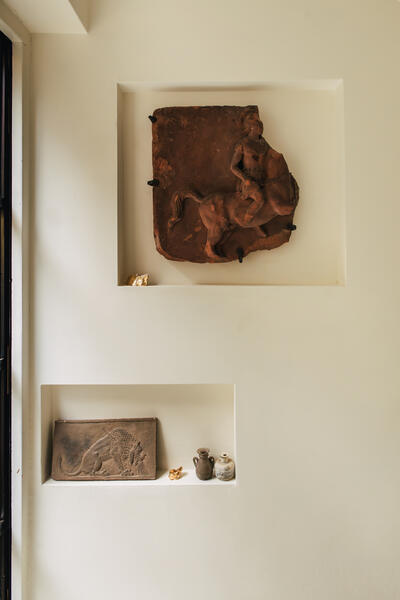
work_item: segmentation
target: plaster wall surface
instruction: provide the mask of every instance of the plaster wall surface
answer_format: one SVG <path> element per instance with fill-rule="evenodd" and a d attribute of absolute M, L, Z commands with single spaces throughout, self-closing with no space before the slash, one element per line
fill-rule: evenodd
<path fill-rule="evenodd" d="M 400 496 L 399 315 L 400 276 L 396 258 L 400 255 L 398 182 L 400 6 L 396 0 L 292 0 L 168 1 L 97 0 L 92 3 L 90 35 L 33 35 L 32 52 L 31 361 L 31 422 L 25 434 L 26 462 L 24 466 L 29 520 L 25 540 L 29 565 L 25 587 L 25 600 L 75 600 L 131 597 L 143 600 L 204 600 L 311 600 L 396 600 L 400 595 L 400 520 L 398 508 Z M 203 286 L 131 288 L 117 287 L 117 83 L 133 81 L 185 82 L 288 81 L 343 78 L 346 218 L 346 284 L 342 286 Z M 42 486 L 40 385 L 124 385 L 145 384 L 227 383 L 236 385 L 236 450 L 241 472 L 236 486 L 156 486 L 146 487 Z"/>

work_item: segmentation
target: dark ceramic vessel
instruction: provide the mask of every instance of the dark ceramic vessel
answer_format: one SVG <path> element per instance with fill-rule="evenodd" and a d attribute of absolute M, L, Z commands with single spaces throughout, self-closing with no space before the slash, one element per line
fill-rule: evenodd
<path fill-rule="evenodd" d="M 209 456 L 209 449 L 205 448 L 199 448 L 197 451 L 200 457 L 194 457 L 193 460 L 195 467 L 197 477 L 201 480 L 207 480 L 211 478 L 213 473 L 214 463 L 214 457 Z"/>

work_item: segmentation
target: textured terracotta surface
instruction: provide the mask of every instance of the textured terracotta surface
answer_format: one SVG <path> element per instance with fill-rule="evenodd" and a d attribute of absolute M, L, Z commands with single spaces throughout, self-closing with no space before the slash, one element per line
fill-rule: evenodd
<path fill-rule="evenodd" d="M 60 420 L 55 422 L 53 445 L 52 478 L 56 480 L 113 480 L 156 479 L 156 418 L 151 418 L 134 419 L 73 421 Z"/>
<path fill-rule="evenodd" d="M 152 116 L 153 140 L 153 180 L 154 233 L 157 250 L 168 259 L 201 263 L 206 262 L 223 262 L 235 260 L 256 250 L 276 248 L 290 239 L 294 211 L 298 201 L 298 187 L 282 155 L 272 149 L 262 136 L 262 126 L 256 106 L 202 106 L 198 107 L 169 107 L 155 110 Z"/>

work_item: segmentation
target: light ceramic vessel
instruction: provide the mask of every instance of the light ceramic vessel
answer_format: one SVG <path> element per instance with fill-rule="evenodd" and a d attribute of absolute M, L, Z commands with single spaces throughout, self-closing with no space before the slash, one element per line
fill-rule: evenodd
<path fill-rule="evenodd" d="M 234 462 L 227 453 L 222 453 L 215 463 L 215 475 L 219 480 L 224 481 L 228 481 L 234 478 L 235 470 L 235 466 Z"/>

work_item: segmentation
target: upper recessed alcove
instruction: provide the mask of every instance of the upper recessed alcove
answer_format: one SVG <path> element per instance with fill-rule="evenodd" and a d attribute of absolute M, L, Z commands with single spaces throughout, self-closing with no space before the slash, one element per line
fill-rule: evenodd
<path fill-rule="evenodd" d="M 125 285 L 129 276 L 134 273 L 149 272 L 151 285 L 343 285 L 345 281 L 343 88 L 341 80 L 329 79 L 291 82 L 195 83 L 122 83 L 118 85 L 118 285 Z M 244 105 L 257 104 L 264 127 L 264 138 L 277 150 L 283 154 L 300 187 L 300 200 L 295 215 L 296 230 L 292 235 L 289 243 L 271 251 L 258 251 L 246 257 L 243 263 L 197 264 L 167 260 L 156 251 L 153 234 L 152 188 L 146 184 L 152 177 L 152 130 L 148 116 L 157 108 L 166 106 L 215 105 Z"/>

